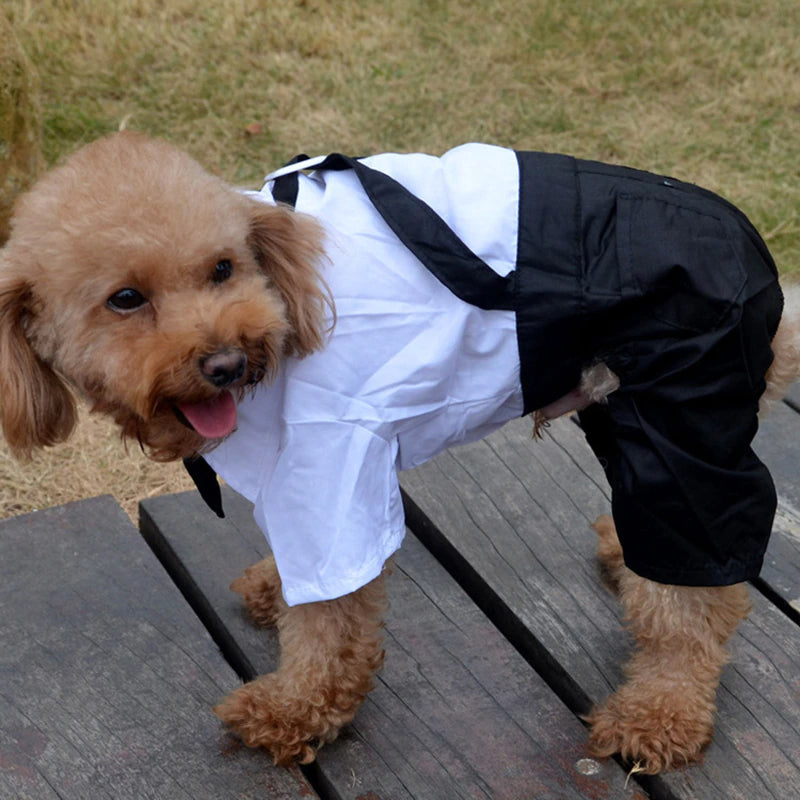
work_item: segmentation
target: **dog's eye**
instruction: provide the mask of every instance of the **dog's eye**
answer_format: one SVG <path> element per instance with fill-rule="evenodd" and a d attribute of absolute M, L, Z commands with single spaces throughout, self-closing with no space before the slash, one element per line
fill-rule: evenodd
<path fill-rule="evenodd" d="M 218 261 L 214 268 L 212 278 L 215 283 L 221 283 L 229 279 L 233 272 L 233 267 L 232 262 L 228 259 L 223 259 Z"/>
<path fill-rule="evenodd" d="M 108 298 L 107 303 L 108 307 L 117 312 L 127 312 L 134 311 L 148 302 L 146 299 L 138 290 L 127 287 L 116 292 Z"/>

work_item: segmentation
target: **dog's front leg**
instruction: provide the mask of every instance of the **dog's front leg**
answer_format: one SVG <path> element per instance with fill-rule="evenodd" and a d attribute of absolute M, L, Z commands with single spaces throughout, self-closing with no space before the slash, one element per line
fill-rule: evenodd
<path fill-rule="evenodd" d="M 248 746 L 266 748 L 272 755 L 276 764 L 307 763 L 313 760 L 319 746 L 336 738 L 341 727 L 351 721 L 373 684 L 373 677 L 383 661 L 381 628 L 386 604 L 384 582 L 382 576 L 357 591 L 338 599 L 289 607 L 281 598 L 274 563 L 268 560 L 249 569 L 232 587 L 241 593 L 258 622 L 276 622 L 281 652 L 278 670 L 249 682 L 225 698 L 214 710 L 218 717 L 235 731 Z"/>
<path fill-rule="evenodd" d="M 722 668 L 729 658 L 724 644 L 750 609 L 749 596 L 745 584 L 720 587 L 695 587 L 660 584 L 637 576 L 623 565 L 621 550 L 610 518 L 601 518 L 595 526 L 600 536 L 600 557 L 618 588 L 627 620 L 636 640 L 636 649 L 626 668 L 627 681 L 617 692 L 589 715 L 593 750 L 598 757 L 618 753 L 635 763 L 636 770 L 651 774 L 682 766 L 698 759 L 712 735 L 716 693 Z"/>
<path fill-rule="evenodd" d="M 276 625 L 280 616 L 286 613 L 287 606 L 282 596 L 280 579 L 275 560 L 273 556 L 269 556 L 245 569 L 244 573 L 232 582 L 230 589 L 241 595 L 243 603 L 254 622 L 263 626 L 269 626 Z"/>

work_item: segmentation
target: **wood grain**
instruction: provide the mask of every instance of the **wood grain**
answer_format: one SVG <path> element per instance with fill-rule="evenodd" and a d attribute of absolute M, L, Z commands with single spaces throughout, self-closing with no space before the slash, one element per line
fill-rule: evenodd
<path fill-rule="evenodd" d="M 210 707 L 236 684 L 236 676 L 125 515 L 112 499 L 105 496 L 0 522 L 0 797 L 14 799 L 104 800 L 262 798 L 295 798 L 312 791 L 300 774 L 267 770 L 261 758 L 240 748 L 221 728 Z"/>

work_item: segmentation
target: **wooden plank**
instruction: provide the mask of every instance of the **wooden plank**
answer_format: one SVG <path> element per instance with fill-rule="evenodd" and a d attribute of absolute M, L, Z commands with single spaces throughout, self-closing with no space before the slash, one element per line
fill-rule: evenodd
<path fill-rule="evenodd" d="M 421 527 L 426 543 L 442 555 L 479 603 L 499 609 L 498 622 L 533 663 L 547 653 L 539 668 L 570 704 L 581 711 L 585 702 L 598 702 L 622 680 L 620 668 L 631 647 L 619 621 L 616 602 L 600 581 L 594 556 L 595 540 L 588 523 L 610 508 L 604 479 L 577 426 L 565 419 L 552 424 L 543 442 L 530 441 L 530 421 L 519 420 L 479 443 L 451 450 L 403 477 L 403 484 L 422 520 L 409 519 L 411 527 Z M 655 796 L 750 799 L 796 797 L 800 792 L 800 736 L 797 716 L 800 705 L 800 652 L 796 627 L 757 593 L 754 612 L 733 643 L 733 660 L 725 672 L 719 697 L 720 717 L 704 765 L 663 776 L 648 786 Z"/>
<path fill-rule="evenodd" d="M 235 798 L 298 798 L 313 794 L 300 773 L 277 773 L 264 769 L 263 761 L 239 750 L 212 715 L 211 706 L 238 682 L 205 630 L 117 504 L 107 496 L 0 522 L 0 797 L 12 799 L 112 800 L 185 800 Z"/>
<path fill-rule="evenodd" d="M 762 421 L 753 447 L 771 471 L 778 493 L 778 510 L 762 573 L 762 580 L 780 597 L 800 615 L 800 480 L 800 414 L 787 405 L 780 402 Z"/>
<path fill-rule="evenodd" d="M 413 537 L 409 536 L 389 580 L 390 610 L 386 628 L 387 659 L 376 686 L 353 722 L 336 742 L 322 749 L 311 777 L 341 798 L 420 798 L 426 800 L 465 798 L 611 798 L 644 797 L 635 786 L 625 788 L 625 775 L 612 761 L 595 772 L 596 762 L 587 761 L 586 735 L 580 724 Z M 229 520 L 215 521 L 194 492 L 155 499 L 141 503 L 141 527 L 179 581 L 181 575 L 192 578 L 187 587 L 214 616 L 211 626 L 224 625 L 247 661 L 238 668 L 251 675 L 273 669 L 277 659 L 275 635 L 270 631 L 242 630 L 242 614 L 227 586 L 247 564 L 269 552 L 265 541 L 252 521 L 242 517 L 244 501 L 225 489 L 225 503 Z"/>

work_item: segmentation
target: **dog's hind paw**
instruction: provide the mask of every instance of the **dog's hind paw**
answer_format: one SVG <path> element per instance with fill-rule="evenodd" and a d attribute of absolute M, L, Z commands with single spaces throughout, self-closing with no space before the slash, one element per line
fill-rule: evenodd
<path fill-rule="evenodd" d="M 690 706 L 687 702 L 666 703 L 650 702 L 652 698 L 635 700 L 617 692 L 605 704 L 594 709 L 586 719 L 591 726 L 590 740 L 592 753 L 597 757 L 607 757 L 617 753 L 634 764 L 635 772 L 655 774 L 684 766 L 702 760 L 703 750 L 711 739 L 713 711 Z"/>

